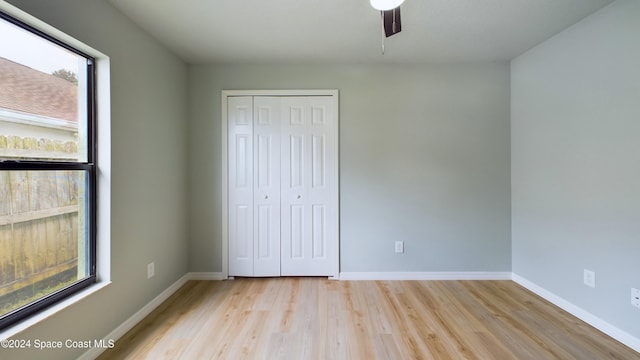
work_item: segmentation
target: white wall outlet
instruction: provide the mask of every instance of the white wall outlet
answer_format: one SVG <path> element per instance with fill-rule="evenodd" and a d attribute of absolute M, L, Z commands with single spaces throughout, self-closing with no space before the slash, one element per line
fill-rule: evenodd
<path fill-rule="evenodd" d="M 152 262 L 147 265 L 147 277 L 148 279 L 152 278 L 155 274 L 155 266 L 154 262 Z"/>
<path fill-rule="evenodd" d="M 595 288 L 596 286 L 596 277 L 595 272 L 585 269 L 584 270 L 584 284 L 590 287 Z"/>
<path fill-rule="evenodd" d="M 640 291 L 639 289 L 631 288 L 631 304 L 635 307 L 640 308 Z"/>
<path fill-rule="evenodd" d="M 404 251 L 404 245 L 403 241 L 396 241 L 395 244 L 395 253 L 403 253 Z"/>

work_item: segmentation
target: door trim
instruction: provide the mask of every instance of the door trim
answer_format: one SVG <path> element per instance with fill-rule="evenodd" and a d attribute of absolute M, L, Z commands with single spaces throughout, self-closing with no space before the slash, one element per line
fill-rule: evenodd
<path fill-rule="evenodd" d="M 222 220 L 221 224 L 222 236 L 222 279 L 229 279 L 229 234 L 228 221 L 229 217 L 228 210 L 228 176 L 229 172 L 228 159 L 228 111 L 227 106 L 229 97 L 246 96 L 331 96 L 334 100 L 334 114 L 336 121 L 335 133 L 336 145 L 337 148 L 335 162 L 338 168 L 334 175 L 337 186 L 336 193 L 337 200 L 336 219 L 337 228 L 333 270 L 333 275 L 328 278 L 338 280 L 339 278 L 340 241 L 339 238 L 340 228 L 339 219 L 340 207 L 339 194 L 340 190 L 339 175 L 339 93 L 337 89 L 321 89 L 317 90 L 222 90 L 221 97 L 221 152 L 222 156 L 221 160 L 222 186 Z"/>

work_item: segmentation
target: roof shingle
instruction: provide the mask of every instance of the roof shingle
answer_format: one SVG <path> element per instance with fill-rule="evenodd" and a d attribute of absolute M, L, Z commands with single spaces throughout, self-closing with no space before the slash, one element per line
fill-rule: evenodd
<path fill-rule="evenodd" d="M 60 78 L 31 68 L 0 57 L 0 108 L 64 120 L 68 121 L 77 122 L 78 114 L 78 92 L 77 85 Z"/>

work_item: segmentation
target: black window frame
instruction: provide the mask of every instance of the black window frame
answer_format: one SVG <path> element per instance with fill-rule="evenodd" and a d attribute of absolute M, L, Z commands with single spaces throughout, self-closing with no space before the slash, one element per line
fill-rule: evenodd
<path fill-rule="evenodd" d="M 96 124 L 96 59 L 80 50 L 0 10 L 0 19 L 4 20 L 32 33 L 50 42 L 87 59 L 87 83 L 86 96 L 87 106 L 86 119 L 79 118 L 77 122 L 86 121 L 87 125 L 87 159 L 83 162 L 28 160 L 9 160 L 0 158 L 0 171 L 82 171 L 86 174 L 87 222 L 87 257 L 89 274 L 84 278 L 6 314 L 0 317 L 0 331 L 37 313 L 59 302 L 96 283 L 97 243 L 97 168 L 96 161 L 97 157 Z"/>

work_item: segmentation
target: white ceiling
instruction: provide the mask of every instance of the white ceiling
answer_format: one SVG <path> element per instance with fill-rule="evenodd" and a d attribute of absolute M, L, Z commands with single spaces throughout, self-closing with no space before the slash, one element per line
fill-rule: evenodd
<path fill-rule="evenodd" d="M 123 13 L 189 63 L 198 64 L 239 62 L 244 63 L 305 62 L 322 63 L 331 62 L 366 63 L 389 62 L 409 63 L 438 62 L 501 61 L 511 59 L 613 1 L 609 0 L 406 0 L 401 8 L 403 32 L 386 40 L 386 53 L 381 55 L 381 24 L 380 13 L 371 7 L 368 0 L 108 0 Z"/>

